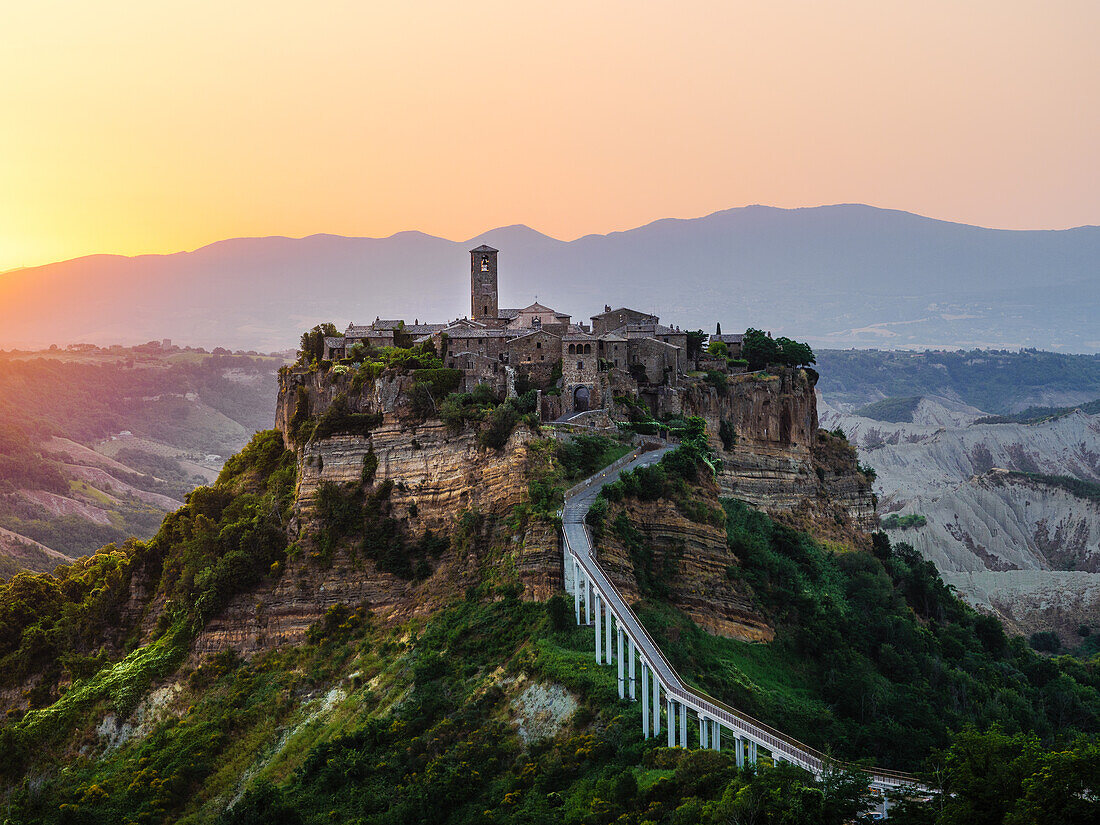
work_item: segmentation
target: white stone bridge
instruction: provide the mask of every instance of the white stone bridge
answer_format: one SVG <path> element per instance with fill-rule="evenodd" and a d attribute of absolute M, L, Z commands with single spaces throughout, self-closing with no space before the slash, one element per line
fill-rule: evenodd
<path fill-rule="evenodd" d="M 699 748 L 733 751 L 737 765 L 755 764 L 763 751 L 773 762 L 787 762 L 800 766 L 819 779 L 827 770 L 846 767 L 838 761 L 715 699 L 687 684 L 678 674 L 598 563 L 584 518 L 602 487 L 625 471 L 656 463 L 673 446 L 665 445 L 647 452 L 643 446 L 567 491 L 562 512 L 565 586 L 573 595 L 576 622 L 594 627 L 594 646 L 597 663 L 617 666 L 619 699 L 641 703 L 643 737 L 657 737 L 665 727 L 668 747 L 687 747 L 688 717 L 697 720 Z M 860 768 L 866 772 L 882 816 L 888 814 L 887 792 L 922 787 L 916 778 L 908 774 L 877 768 Z"/>

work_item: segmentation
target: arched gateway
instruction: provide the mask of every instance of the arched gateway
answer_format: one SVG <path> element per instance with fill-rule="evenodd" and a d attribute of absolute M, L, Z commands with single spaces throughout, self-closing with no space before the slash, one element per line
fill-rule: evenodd
<path fill-rule="evenodd" d="M 574 412 L 578 413 L 587 411 L 589 407 L 590 392 L 588 387 L 584 386 L 578 386 L 574 392 L 573 407 Z"/>

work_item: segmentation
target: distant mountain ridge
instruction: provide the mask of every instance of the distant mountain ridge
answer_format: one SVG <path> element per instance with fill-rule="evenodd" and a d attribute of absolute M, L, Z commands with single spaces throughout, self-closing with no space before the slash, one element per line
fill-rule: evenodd
<path fill-rule="evenodd" d="M 525 306 L 535 299 L 584 319 L 607 303 L 634 306 L 685 327 L 740 329 L 750 325 L 797 337 L 820 347 L 1033 347 L 1076 352 L 1100 352 L 1100 332 L 1094 323 L 1100 306 L 1100 227 L 1033 231 L 984 229 L 858 204 L 793 209 L 754 206 L 732 209 L 693 219 L 664 219 L 629 230 L 560 241 L 522 225 L 497 228 L 460 243 L 410 230 L 380 239 L 327 235 L 227 239 L 189 252 L 139 256 L 95 255 L 0 274 L 0 348 L 83 342 L 129 344 L 168 337 L 185 344 L 264 350 L 290 347 L 301 331 L 323 320 L 342 325 L 379 316 L 445 320 L 469 313 L 467 249 L 485 242 L 501 250 L 501 305 Z"/>

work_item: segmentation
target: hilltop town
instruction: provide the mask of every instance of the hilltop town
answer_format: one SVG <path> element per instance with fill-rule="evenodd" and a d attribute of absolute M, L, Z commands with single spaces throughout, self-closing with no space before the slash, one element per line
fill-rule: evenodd
<path fill-rule="evenodd" d="M 657 315 L 625 307 L 613 309 L 608 305 L 588 323 L 574 322 L 572 315 L 536 302 L 521 309 L 499 308 L 498 250 L 485 244 L 470 250 L 471 314 L 447 323 L 407 323 L 402 319 L 380 319 L 368 325 L 350 324 L 342 336 L 324 336 L 322 358 L 330 364 L 357 362 L 370 349 L 430 344 L 447 368 L 461 371 L 458 389 L 469 392 L 476 385 L 487 385 L 500 396 L 514 395 L 519 387 L 535 389 L 539 396 L 538 408 L 542 419 L 569 418 L 611 409 L 617 396 L 643 399 L 654 413 L 678 411 L 672 399 L 685 378 L 735 374 L 746 371 L 749 362 L 741 358 L 744 334 L 712 334 L 693 332 L 661 323 Z"/>

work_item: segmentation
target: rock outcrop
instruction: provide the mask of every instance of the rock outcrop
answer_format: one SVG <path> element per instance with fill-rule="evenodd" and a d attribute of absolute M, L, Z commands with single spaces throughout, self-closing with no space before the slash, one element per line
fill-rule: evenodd
<path fill-rule="evenodd" d="M 596 542 L 596 552 L 601 565 L 630 604 L 646 596 L 659 595 L 684 611 L 701 627 L 714 634 L 749 641 L 771 641 L 775 632 L 754 604 L 752 594 L 745 586 L 728 575 L 728 570 L 740 563 L 729 547 L 724 527 L 720 526 L 721 511 L 717 499 L 717 488 L 711 485 L 702 488 L 708 494 L 697 510 L 701 513 L 709 510 L 717 516 L 712 522 L 702 522 L 686 517 L 673 502 L 663 499 L 653 502 L 628 499 L 611 507 Z"/>
<path fill-rule="evenodd" d="M 773 373 L 755 373 L 732 377 L 724 391 L 699 381 L 682 392 L 682 414 L 700 416 L 706 421 L 710 442 L 723 460 L 718 479 L 721 496 L 737 498 L 774 513 L 791 512 L 819 517 L 822 522 L 842 520 L 854 530 L 869 529 L 875 524 L 875 506 L 870 482 L 858 469 L 855 451 L 841 441 L 819 431 L 814 372 L 786 368 Z"/>

